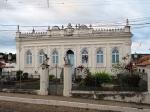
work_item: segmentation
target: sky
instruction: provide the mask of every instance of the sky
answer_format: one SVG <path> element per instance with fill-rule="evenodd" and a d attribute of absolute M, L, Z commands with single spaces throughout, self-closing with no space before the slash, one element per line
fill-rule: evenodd
<path fill-rule="evenodd" d="M 16 51 L 15 38 L 15 33 L 17 28 L 16 25 L 25 26 L 25 25 L 30 26 L 41 26 L 63 25 L 67 25 L 68 23 L 77 24 L 92 24 L 96 25 L 105 24 L 125 24 L 127 18 L 128 18 L 131 26 L 131 30 L 133 34 L 132 41 L 132 53 L 149 53 L 150 55 L 150 37 L 149 33 L 150 27 L 150 13 L 149 9 L 150 5 L 150 1 L 148 0 L 0 0 L 0 52 L 5 52 L 9 53 L 10 52 L 15 53 Z M 25 27 L 21 27 L 21 31 L 28 30 L 32 30 L 32 28 L 30 27 L 28 29 Z M 46 30 L 45 29 L 41 27 L 42 28 L 38 28 L 38 30 Z M 37 30 L 37 28 L 34 29 Z"/>

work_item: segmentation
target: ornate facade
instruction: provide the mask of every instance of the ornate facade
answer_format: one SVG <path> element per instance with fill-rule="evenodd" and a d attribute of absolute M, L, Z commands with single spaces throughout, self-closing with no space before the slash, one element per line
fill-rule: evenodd
<path fill-rule="evenodd" d="M 132 35 L 130 31 L 130 27 L 127 22 L 127 24 L 121 28 L 97 28 L 93 28 L 91 24 L 89 27 L 85 25 L 77 25 L 74 27 L 70 24 L 69 23 L 67 27 L 62 26 L 61 28 L 57 26 L 50 27 L 49 26 L 47 31 L 45 32 L 35 32 L 35 30 L 34 30 L 30 33 L 23 33 L 18 30 L 16 33 L 16 37 L 17 57 L 17 68 L 24 71 L 32 74 L 39 73 L 39 69 L 40 65 L 43 63 L 44 57 L 44 53 L 45 55 L 46 53 L 49 58 L 49 63 L 50 67 L 54 67 L 57 65 L 58 68 L 63 66 L 65 62 L 64 61 L 64 57 L 67 55 L 71 64 L 75 67 L 82 65 L 85 66 L 89 67 L 92 71 L 100 70 L 104 70 L 111 71 L 112 64 L 117 63 L 122 60 L 122 57 L 126 56 L 131 54 L 131 39 Z"/>

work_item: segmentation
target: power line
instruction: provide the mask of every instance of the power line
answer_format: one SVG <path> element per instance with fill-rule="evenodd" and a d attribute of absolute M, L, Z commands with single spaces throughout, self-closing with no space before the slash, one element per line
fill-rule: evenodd
<path fill-rule="evenodd" d="M 150 26 L 150 21 L 148 20 L 150 17 L 142 17 L 144 18 L 140 17 L 142 18 L 130 18 L 130 22 L 131 21 L 129 25 L 134 29 L 136 29 L 148 27 Z M 125 22 L 121 22 L 116 24 L 101 24 L 101 23 L 100 21 L 98 25 L 97 23 L 92 25 L 92 26 L 96 28 L 97 27 L 101 27 L 99 28 L 104 27 L 118 27 L 125 26 Z M 15 30 L 16 31 L 18 25 L 15 24 L 0 24 L 0 26 L 4 28 L 5 27 L 13 28 L 10 30 L 8 29 L 1 29 L 1 31 L 14 31 L 14 30 L 11 30 L 14 29 L 15 26 Z M 37 28 L 43 28 L 41 27 L 46 28 L 48 28 L 49 25 L 19 25 L 19 26 L 23 28 L 23 27 L 26 28 L 34 28 L 32 27 Z M 62 25 L 55 25 L 55 26 L 62 27 Z M 67 27 L 67 25 L 63 25 L 65 27 Z M 76 25 L 74 24 L 73 24 L 74 26 Z M 88 25 L 90 25 L 89 23 Z M 51 27 L 53 27 L 52 25 Z"/>
<path fill-rule="evenodd" d="M 82 1 L 71 1 L 70 3 L 65 1 L 61 2 L 54 2 L 50 4 L 52 4 L 58 5 L 61 6 L 66 6 L 64 7 L 69 6 L 85 6 L 98 5 L 102 5 L 100 6 L 105 5 L 111 5 L 120 3 L 124 3 L 124 1 L 115 1 L 115 2 L 111 0 L 104 0 L 100 2 L 98 1 L 95 3 L 94 4 L 92 0 L 92 2 Z M 23 6 L 27 5 L 27 4 L 28 3 L 29 6 L 30 5 L 34 5 L 38 6 L 42 3 L 44 2 L 42 1 L 37 1 L 37 0 L 33 2 L 32 1 L 28 2 L 30 3 L 26 2 L 20 1 L 19 2 L 15 0 L 16 1 L 12 0 L 14 1 L 10 0 L 12 1 L 7 2 L 7 6 L 8 4 L 8 3 L 15 7 L 16 5 L 17 7 L 17 5 L 22 7 Z M 126 3 L 133 4 L 139 4 L 139 2 L 135 1 L 129 1 Z M 140 2 L 140 4 L 144 4 L 146 5 L 150 4 L 150 1 L 145 1 L 143 2 L 144 1 Z M 46 6 L 49 8 L 50 1 L 49 3 L 49 0 L 45 0 L 47 1 L 44 3 L 48 4 Z"/>

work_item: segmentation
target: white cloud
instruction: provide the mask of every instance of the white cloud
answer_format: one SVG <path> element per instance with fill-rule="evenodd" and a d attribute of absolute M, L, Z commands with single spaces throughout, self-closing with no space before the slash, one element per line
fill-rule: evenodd
<path fill-rule="evenodd" d="M 147 16 L 145 15 L 150 13 L 148 11 L 149 7 L 147 4 L 147 1 L 135 0 L 137 1 L 125 0 L 60 0 L 54 0 L 56 1 L 48 0 L 50 1 L 49 8 L 47 8 L 47 0 L 8 0 L 7 4 L 3 1 L 5 0 L 0 0 L 0 24 L 10 24 L 31 25 L 37 25 L 66 24 L 70 22 L 75 24 L 80 23 L 97 23 L 101 22 L 106 23 L 115 22 L 113 23 L 121 22 L 125 22 L 126 17 L 127 18 L 134 18 Z M 142 40 L 143 43 L 147 43 L 145 39 L 147 35 L 145 35 L 149 30 L 137 31 L 133 30 L 134 37 L 133 38 L 133 46 L 136 46 L 137 42 Z M 142 45 L 142 48 L 140 48 L 132 47 L 132 51 L 145 52 L 144 50 L 148 47 L 149 43 Z M 2 33 L 0 31 L 0 41 L 3 41 L 2 37 Z M 12 39 L 6 38 L 6 40 L 10 40 L 10 43 L 14 43 Z M 1 49 L 3 49 L 2 47 L 6 47 L 4 46 L 6 45 L 1 42 Z M 7 27 L 0 27 L 0 30 L 5 28 L 5 30 L 9 28 Z M 17 28 L 11 27 L 10 29 L 15 29 Z M 14 38 L 14 34 L 10 36 Z M 4 33 L 7 34 L 8 32 Z"/>

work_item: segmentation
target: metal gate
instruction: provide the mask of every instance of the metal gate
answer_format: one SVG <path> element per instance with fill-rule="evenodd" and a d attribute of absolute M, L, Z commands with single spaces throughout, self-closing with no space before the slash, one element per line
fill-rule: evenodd
<path fill-rule="evenodd" d="M 49 70 L 49 88 L 48 89 L 49 95 L 55 95 L 62 96 L 63 94 L 63 68 L 58 66 L 57 64 L 55 67 L 51 67 Z"/>

